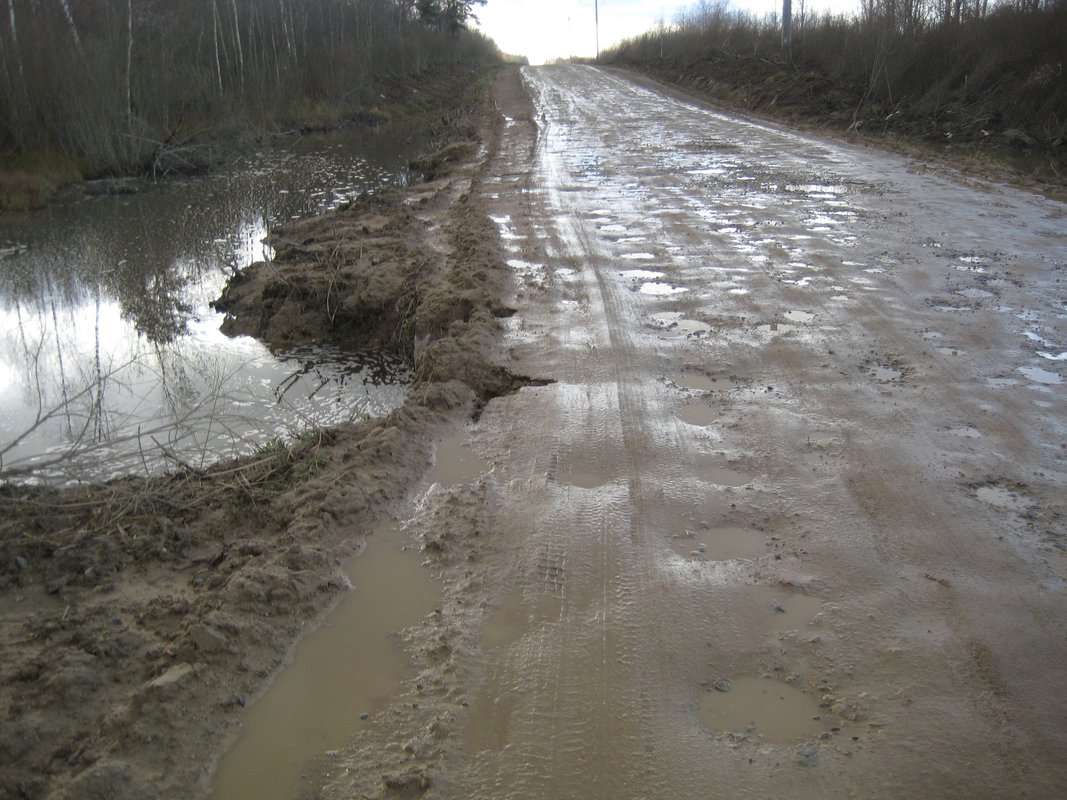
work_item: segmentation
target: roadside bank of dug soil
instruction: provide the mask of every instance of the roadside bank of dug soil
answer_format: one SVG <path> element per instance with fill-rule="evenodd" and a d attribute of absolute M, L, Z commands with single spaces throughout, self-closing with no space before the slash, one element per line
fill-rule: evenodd
<path fill-rule="evenodd" d="M 450 142 L 468 114 L 453 101 L 479 80 L 482 67 L 460 64 L 444 64 L 428 68 L 416 76 L 380 78 L 369 94 L 378 100 L 373 106 L 338 117 L 329 115 L 323 120 L 305 114 L 267 127 L 238 119 L 179 142 L 164 143 L 141 164 L 122 174 L 94 171 L 86 159 L 54 152 L 20 153 L 0 152 L 0 212 L 25 212 L 85 197 L 135 194 L 170 178 L 206 174 L 246 157 L 250 151 L 270 148 L 307 134 L 352 131 L 372 142 L 382 136 L 411 143 L 432 140 L 440 146 Z M 426 175 L 424 163 L 412 165 Z"/>
<path fill-rule="evenodd" d="M 625 72 L 630 79 L 652 81 L 727 110 L 843 138 L 852 142 L 888 149 L 935 163 L 940 162 L 978 176 L 999 180 L 1058 198 L 1067 197 L 1067 144 L 1062 140 L 1041 146 L 1016 127 L 997 135 L 980 136 L 972 117 L 978 112 L 959 99 L 945 105 L 936 121 L 925 110 L 867 103 L 861 88 L 844 86 L 809 68 L 755 56 L 689 61 L 668 59 L 656 61 L 613 59 L 608 67 Z"/>
<path fill-rule="evenodd" d="M 0 709 L 0 798 L 193 797 L 205 794 L 218 756 L 237 734 L 242 708 L 261 694 L 293 645 L 350 588 L 339 561 L 402 500 L 431 465 L 433 440 L 476 414 L 488 400 L 528 382 L 504 369 L 497 320 L 507 278 L 496 231 L 472 191 L 499 139 L 501 121 L 491 112 L 484 80 L 471 89 L 460 113 L 450 112 L 439 152 L 418 166 L 433 179 L 407 190 L 387 192 L 333 213 L 285 225 L 272 233 L 277 258 L 245 269 L 220 297 L 228 334 L 248 333 L 277 345 L 316 341 L 389 347 L 409 355 L 415 366 L 416 382 L 404 406 L 383 419 L 310 432 L 293 444 L 266 449 L 246 459 L 151 479 L 132 478 L 77 490 L 0 487 Z M 382 776 L 382 793 L 404 782 Z M 437 646 L 430 638 L 418 645 L 430 652 Z"/>

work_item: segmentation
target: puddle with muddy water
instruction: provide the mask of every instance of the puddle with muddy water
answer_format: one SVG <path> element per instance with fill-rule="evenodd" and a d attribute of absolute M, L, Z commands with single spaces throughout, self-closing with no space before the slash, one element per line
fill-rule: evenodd
<path fill-rule="evenodd" d="M 775 680 L 753 677 L 743 677 L 732 681 L 718 683 L 726 692 L 710 686 L 701 696 L 698 711 L 699 720 L 707 727 L 716 732 L 731 732 L 746 731 L 767 742 L 781 744 L 789 744 L 817 735 L 828 728 L 829 724 L 815 699 L 793 687 Z"/>
<path fill-rule="evenodd" d="M 710 391 L 716 387 L 715 381 L 711 378 L 701 373 L 691 372 L 687 372 L 674 377 L 674 383 L 681 388 L 697 391 Z"/>
<path fill-rule="evenodd" d="M 417 623 L 439 603 L 440 590 L 421 563 L 417 552 L 401 550 L 404 535 L 393 526 L 384 526 L 369 541 L 363 553 L 347 561 L 345 569 L 355 587 L 328 616 L 324 625 L 301 640 L 294 651 L 292 664 L 284 668 L 267 691 L 245 714 L 243 732 L 221 762 L 214 781 L 216 800 L 291 800 L 313 790 L 309 779 L 317 774 L 316 762 L 329 751 L 343 746 L 360 727 L 374 724 L 375 717 L 412 671 L 394 633 Z"/>
<path fill-rule="evenodd" d="M 696 426 L 708 426 L 714 424 L 720 415 L 718 411 L 702 403 L 697 403 L 685 406 L 677 412 L 677 417 L 685 423 Z"/>
<path fill-rule="evenodd" d="M 518 698 L 515 693 L 506 692 L 492 697 L 484 693 L 479 694 L 472 703 L 468 712 L 468 722 L 465 728 L 465 741 L 468 751 L 474 753 L 485 751 L 498 751 L 504 748 L 508 742 L 513 712 L 518 704 Z"/>
<path fill-rule="evenodd" d="M 654 314 L 650 317 L 665 335 L 675 337 L 706 334 L 711 331 L 711 326 L 698 320 L 684 318 L 682 312 L 663 312 Z"/>
<path fill-rule="evenodd" d="M 467 437 L 466 433 L 460 432 L 444 439 L 437 444 L 433 466 L 427 475 L 427 482 L 431 484 L 436 483 L 446 487 L 473 482 L 490 469 L 490 464 L 463 443 Z"/>
<path fill-rule="evenodd" d="M 680 556 L 690 559 L 715 561 L 754 558 L 766 552 L 765 537 L 759 532 L 735 526 L 726 526 L 704 530 L 688 531 L 683 535 L 672 538 L 670 547 Z"/>
<path fill-rule="evenodd" d="M 695 471 L 696 476 L 706 482 L 720 486 L 733 487 L 744 486 L 752 482 L 755 477 L 751 474 L 719 466 L 709 465 L 698 467 Z"/>
<path fill-rule="evenodd" d="M 1057 373 L 1037 367 L 1022 367 L 1017 370 L 1024 375 L 1027 379 L 1034 383 L 1042 385 L 1059 385 L 1063 383 L 1063 378 Z"/>
<path fill-rule="evenodd" d="M 638 291 L 642 294 L 657 296 L 669 296 L 684 293 L 689 291 L 687 288 L 674 286 L 671 284 L 655 281 L 650 281 L 642 284 Z"/>

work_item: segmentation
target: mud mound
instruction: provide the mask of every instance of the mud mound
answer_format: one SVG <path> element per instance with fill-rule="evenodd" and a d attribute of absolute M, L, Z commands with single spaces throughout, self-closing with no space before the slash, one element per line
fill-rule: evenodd
<path fill-rule="evenodd" d="M 403 327 L 417 306 L 420 278 L 429 272 L 430 259 L 418 246 L 420 224 L 406 207 L 403 193 L 389 190 L 332 213 L 279 226 L 269 237 L 276 254 L 274 261 L 255 263 L 233 277 L 214 306 L 227 314 L 221 330 L 228 335 L 251 335 L 277 346 L 329 341 L 337 344 L 395 350 L 411 357 L 411 335 Z"/>

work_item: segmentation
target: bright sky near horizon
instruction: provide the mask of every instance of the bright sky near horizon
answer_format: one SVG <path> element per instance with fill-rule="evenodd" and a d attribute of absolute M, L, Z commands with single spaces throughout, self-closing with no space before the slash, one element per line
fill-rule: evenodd
<path fill-rule="evenodd" d="M 599 45 L 602 50 L 623 39 L 654 29 L 662 18 L 669 25 L 679 11 L 694 4 L 685 0 L 488 0 L 486 6 L 475 9 L 482 29 L 506 53 L 526 56 L 535 64 L 555 58 L 576 56 L 589 58 L 595 54 L 597 43 L 595 12 L 599 10 Z M 859 6 L 859 0 L 804 0 L 808 13 L 821 13 L 828 10 L 849 11 Z M 734 0 L 733 7 L 762 16 L 780 10 L 782 0 Z M 795 15 L 801 0 L 793 0 Z"/>

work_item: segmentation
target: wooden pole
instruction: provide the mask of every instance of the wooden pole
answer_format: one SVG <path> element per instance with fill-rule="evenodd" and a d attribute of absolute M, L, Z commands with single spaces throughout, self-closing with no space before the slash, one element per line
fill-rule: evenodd
<path fill-rule="evenodd" d="M 782 30 L 783 48 L 786 52 L 787 58 L 791 59 L 792 39 L 792 30 L 791 7 L 792 0 L 783 0 L 782 23 Z"/>
<path fill-rule="evenodd" d="M 599 59 L 599 23 L 598 0 L 594 0 L 595 20 L 596 51 L 596 58 Z"/>

